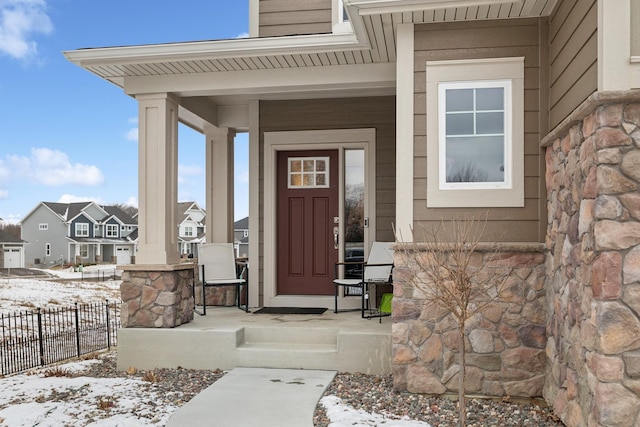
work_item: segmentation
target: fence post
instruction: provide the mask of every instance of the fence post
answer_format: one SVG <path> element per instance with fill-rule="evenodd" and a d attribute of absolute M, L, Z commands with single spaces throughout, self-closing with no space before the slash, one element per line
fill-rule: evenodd
<path fill-rule="evenodd" d="M 42 328 L 42 315 L 41 310 L 39 307 L 37 310 L 38 338 L 39 344 L 39 347 L 40 365 L 43 366 L 45 365 L 44 354 L 43 331 Z"/>
<path fill-rule="evenodd" d="M 110 313 L 109 300 L 106 300 L 105 304 L 106 306 L 106 314 L 107 334 L 107 343 L 108 349 L 109 351 L 111 346 L 110 339 L 111 328 L 110 323 Z"/>
<path fill-rule="evenodd" d="M 80 346 L 80 334 L 79 313 L 78 304 L 76 301 L 75 306 L 75 313 L 76 333 L 76 341 L 77 351 L 77 355 L 79 358 L 81 354 L 80 351 L 81 351 Z"/>

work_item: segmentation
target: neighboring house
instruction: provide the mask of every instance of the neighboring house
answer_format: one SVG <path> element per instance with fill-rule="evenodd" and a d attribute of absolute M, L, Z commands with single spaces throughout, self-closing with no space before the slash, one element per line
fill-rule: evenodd
<path fill-rule="evenodd" d="M 116 206 L 101 206 L 94 202 L 64 203 L 42 202 L 21 221 L 22 237 L 30 243 L 25 250 L 26 266 L 46 267 L 56 264 L 114 263 L 123 265 L 134 263 L 137 239 L 137 222 Z"/>
<path fill-rule="evenodd" d="M 200 208 L 196 202 L 182 202 L 178 204 L 178 216 L 179 220 L 178 227 L 178 233 L 179 251 L 182 256 L 186 256 L 197 257 L 197 249 L 198 245 L 204 242 L 205 233 L 206 215 L 205 211 Z"/>
<path fill-rule="evenodd" d="M 247 258 L 249 251 L 249 219 L 250 218 L 246 217 L 239 220 L 234 223 L 234 247 L 236 251 L 236 258 Z"/>
<path fill-rule="evenodd" d="M 27 242 L 8 233 L 0 229 L 0 268 L 25 268 L 25 248 Z"/>
<path fill-rule="evenodd" d="M 139 260 L 151 272 L 175 276 L 177 271 L 154 270 L 154 265 L 180 267 L 170 225 L 177 224 L 177 168 L 164 167 L 175 163 L 176 127 L 180 121 L 206 135 L 206 183 L 209 242 L 233 242 L 233 140 L 235 133 L 249 131 L 250 306 L 332 306 L 331 267 L 348 249 L 347 230 L 356 230 L 366 250 L 373 241 L 394 241 L 393 224 L 400 240 L 419 243 L 423 237 L 411 232 L 461 214 L 488 215 L 485 240 L 499 243 L 518 267 L 514 282 L 519 310 L 495 311 L 471 325 L 469 337 L 474 392 L 491 395 L 544 396 L 567 425 L 636 425 L 639 417 L 640 303 L 640 193 L 640 0 L 421 0 L 346 0 L 284 1 L 250 0 L 250 38 L 74 50 L 64 54 L 71 61 L 120 88 L 139 103 L 140 134 L 140 163 L 148 165 L 139 179 L 148 215 L 141 224 Z M 428 322 L 419 317 L 424 303 L 400 273 L 395 279 L 393 369 L 396 389 L 439 394 L 455 389 L 455 347 L 446 323 Z M 343 305 L 357 307 L 358 298 L 345 296 Z"/>

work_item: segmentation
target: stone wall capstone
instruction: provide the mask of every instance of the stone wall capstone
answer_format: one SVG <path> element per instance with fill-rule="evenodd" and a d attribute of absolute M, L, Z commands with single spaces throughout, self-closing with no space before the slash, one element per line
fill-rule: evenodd
<path fill-rule="evenodd" d="M 548 315 L 546 353 L 549 365 L 544 388 L 544 397 L 567 426 L 625 426 L 640 425 L 640 148 L 640 95 L 635 102 L 611 102 L 597 106 L 557 136 L 546 149 L 546 180 L 548 200 L 547 265 L 547 307 Z"/>

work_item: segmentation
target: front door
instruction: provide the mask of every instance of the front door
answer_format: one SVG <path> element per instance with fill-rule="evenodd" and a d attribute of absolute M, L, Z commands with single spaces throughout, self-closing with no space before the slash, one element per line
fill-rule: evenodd
<path fill-rule="evenodd" d="M 339 161 L 338 150 L 318 150 L 314 151 L 279 151 L 277 157 L 277 275 L 277 294 L 282 295 L 333 295 L 334 266 L 338 259 L 338 250 L 334 235 L 339 230 Z"/>

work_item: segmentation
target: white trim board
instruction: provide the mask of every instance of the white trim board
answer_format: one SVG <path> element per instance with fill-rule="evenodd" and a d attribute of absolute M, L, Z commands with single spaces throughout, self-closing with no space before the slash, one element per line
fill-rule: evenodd
<path fill-rule="evenodd" d="M 365 234 L 365 246 L 368 246 L 375 237 L 376 224 L 375 217 L 376 196 L 375 173 L 376 134 L 373 128 L 343 129 L 304 131 L 264 132 L 264 242 L 263 257 L 264 279 L 263 284 L 264 306 L 308 306 L 333 308 L 334 300 L 333 296 L 301 296 L 277 295 L 276 256 L 277 241 L 276 216 L 276 196 L 277 192 L 276 163 L 278 151 L 336 149 L 340 151 L 339 156 L 341 166 L 345 148 L 364 148 L 367 165 L 366 172 L 365 216 L 369 217 L 369 226 Z M 343 298 L 341 308 L 359 308 L 361 297 Z M 344 172 L 341 167 L 339 180 L 340 184 L 339 205 L 340 212 L 344 211 Z"/>

